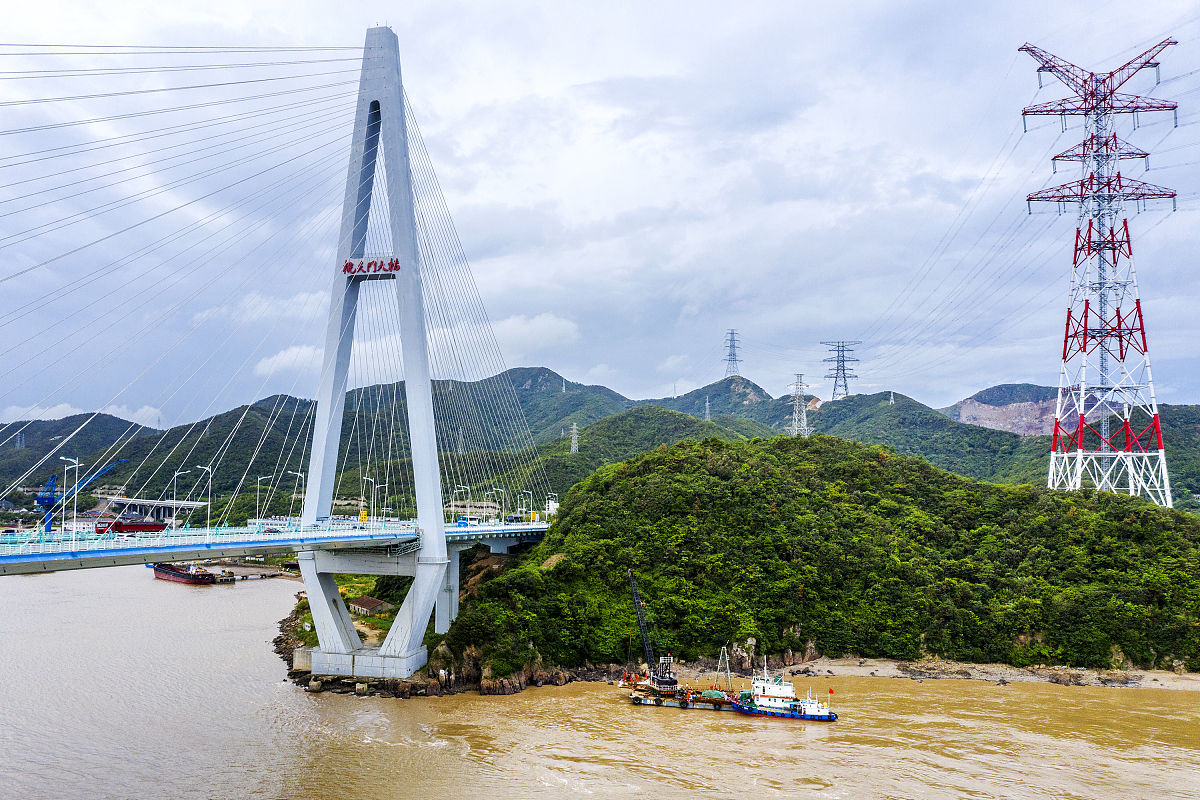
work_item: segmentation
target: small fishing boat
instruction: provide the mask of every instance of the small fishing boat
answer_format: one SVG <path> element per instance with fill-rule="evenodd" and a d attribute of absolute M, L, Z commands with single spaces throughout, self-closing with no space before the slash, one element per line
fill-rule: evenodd
<path fill-rule="evenodd" d="M 731 702 L 734 711 L 749 715 L 818 721 L 835 721 L 839 716 L 831 710 L 829 703 L 822 703 L 807 693 L 805 698 L 797 698 L 794 685 L 780 676 L 769 677 L 764 664 L 763 676 L 754 676 L 751 689 L 741 691 L 738 699 Z M 830 697 L 834 691 L 829 689 Z"/>
<path fill-rule="evenodd" d="M 196 565 L 188 565 L 184 566 L 168 563 L 155 563 L 153 566 L 154 578 L 196 585 L 210 585 L 216 582 L 218 576 Z"/>

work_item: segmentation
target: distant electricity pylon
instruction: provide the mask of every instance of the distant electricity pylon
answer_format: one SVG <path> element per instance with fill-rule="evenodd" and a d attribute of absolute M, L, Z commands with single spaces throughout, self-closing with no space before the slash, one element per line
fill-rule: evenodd
<path fill-rule="evenodd" d="M 806 404 L 803 398 L 803 390 L 809 387 L 803 381 L 803 374 L 797 373 L 795 381 L 791 384 L 792 392 L 791 400 L 792 410 L 792 419 L 786 431 L 792 436 L 800 435 L 806 439 L 812 432 L 808 425 L 806 411 Z"/>
<path fill-rule="evenodd" d="M 727 347 L 726 368 L 725 377 L 737 376 L 740 375 L 740 364 L 741 360 L 738 355 L 737 333 L 736 329 L 729 329 L 726 335 L 725 343 Z"/>
<path fill-rule="evenodd" d="M 1109 73 L 1091 73 L 1027 43 L 1020 48 L 1039 62 L 1038 74 L 1050 72 L 1073 93 L 1070 97 L 1024 108 L 1023 118 L 1030 115 L 1082 116 L 1085 140 L 1051 159 L 1081 163 L 1081 179 L 1028 194 L 1027 200 L 1079 205 L 1054 428 L 1047 487 L 1074 490 L 1089 486 L 1101 490 L 1143 496 L 1162 506 L 1173 505 L 1128 224 L 1122 205 L 1129 200 L 1137 211 L 1149 199 L 1175 199 L 1176 191 L 1123 176 L 1119 170 L 1120 160 L 1148 159 L 1148 153 L 1119 138 L 1115 132 L 1115 114 L 1132 114 L 1135 128 L 1138 112 L 1171 110 L 1177 115 L 1177 103 L 1117 91 L 1143 68 L 1158 67 L 1157 56 L 1176 40 L 1165 39 Z"/>
<path fill-rule="evenodd" d="M 578 452 L 579 432 L 577 423 L 573 422 L 571 427 L 571 431 L 570 454 L 577 454 Z"/>
<path fill-rule="evenodd" d="M 709 396 L 706 395 L 704 417 L 705 421 L 711 421 L 710 407 L 710 403 Z"/>
<path fill-rule="evenodd" d="M 847 362 L 856 362 L 860 360 L 852 356 L 853 346 L 863 343 L 859 340 L 838 340 L 834 341 L 822 341 L 821 344 L 826 345 L 833 355 L 822 360 L 826 363 L 834 363 L 833 372 L 824 376 L 828 379 L 834 379 L 832 401 L 849 395 L 848 384 L 848 379 L 858 379 L 856 375 L 848 371 L 846 366 Z"/>

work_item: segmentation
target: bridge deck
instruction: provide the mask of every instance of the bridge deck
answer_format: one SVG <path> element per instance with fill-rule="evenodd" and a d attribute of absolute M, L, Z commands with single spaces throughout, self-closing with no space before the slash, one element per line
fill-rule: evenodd
<path fill-rule="evenodd" d="M 0 534 L 0 575 L 27 574 L 61 570 L 115 566 L 150 562 L 180 561 L 324 549 L 328 550 L 373 547 L 392 548 L 397 555 L 420 548 L 420 531 L 412 522 L 375 522 L 302 527 L 295 525 L 212 528 L 189 528 L 143 533 L 73 534 L 69 532 Z M 546 522 L 488 526 L 446 527 L 447 543 L 531 541 L 540 538 L 547 528 Z"/>

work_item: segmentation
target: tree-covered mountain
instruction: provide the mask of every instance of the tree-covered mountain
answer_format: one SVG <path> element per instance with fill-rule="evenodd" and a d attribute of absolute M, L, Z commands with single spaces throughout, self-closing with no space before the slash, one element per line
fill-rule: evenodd
<path fill-rule="evenodd" d="M 1 488 L 16 480 L 54 448 L 62 444 L 61 454 L 91 463 L 93 458 L 119 441 L 125 442 L 136 437 L 152 435 L 159 431 L 107 414 L 77 414 L 54 420 L 37 420 L 16 422 L 0 425 L 0 478 Z M 61 470 L 62 462 L 55 457 L 52 464 L 36 472 L 24 483 L 32 485 L 43 483 L 52 471 Z M 88 422 L 80 431 L 76 431 L 84 422 Z"/>
<path fill-rule="evenodd" d="M 654 405 L 703 418 L 707 399 L 710 416 L 731 416 L 753 420 L 774 428 L 782 428 L 791 417 L 790 397 L 774 398 L 760 386 L 741 376 L 730 376 L 679 396 L 636 401 L 637 405 Z"/>
<path fill-rule="evenodd" d="M 883 392 L 870 395 L 856 395 L 823 404 L 817 412 L 810 414 L 810 422 L 822 433 L 871 444 L 885 444 L 903 454 L 921 457 L 941 468 L 971 478 L 1009 484 L 1034 483 L 1044 480 L 1045 460 L 1050 441 L 1045 437 L 1028 437 L 957 422 L 931 408 L 903 395 Z"/>
<path fill-rule="evenodd" d="M 663 445 L 672 445 L 682 440 L 713 438 L 726 441 L 739 441 L 763 434 L 759 424 L 736 417 L 721 417 L 713 421 L 704 421 L 690 415 L 652 405 L 643 405 L 606 418 L 579 430 L 578 453 L 570 453 L 570 437 L 554 441 L 539 448 L 552 490 L 561 494 L 602 465 L 626 460 Z M 758 426 L 748 435 L 740 430 Z"/>
<path fill-rule="evenodd" d="M 435 407 L 453 401 L 482 406 L 497 396 L 515 397 L 522 415 L 474 415 L 475 421 L 439 426 L 439 447 L 447 454 L 466 448 L 480 470 L 505 460 L 500 454 L 517 438 L 524 418 L 545 459 L 552 490 L 561 493 L 601 464 L 627 459 L 644 450 L 688 438 L 712 436 L 730 439 L 778 436 L 791 419 L 791 397 L 775 398 L 745 377 L 731 376 L 677 397 L 633 402 L 608 388 L 571 382 L 549 369 L 523 366 L 477 382 L 434 381 Z M 72 453 L 91 463 L 100 460 L 119 435 L 137 435 L 120 453 L 130 460 L 105 477 L 105 484 L 128 484 L 153 495 L 164 492 L 174 472 L 209 463 L 220 453 L 214 493 L 252 484 L 256 476 L 306 470 L 313 401 L 279 394 L 192 424 L 158 432 L 101 414 L 72 441 Z M 884 392 L 819 404 L 806 396 L 809 422 L 817 431 L 870 444 L 883 444 L 967 477 L 1008 484 L 1043 483 L 1049 448 L 1048 436 L 1025 436 L 955 420 L 911 398 Z M 397 383 L 352 390 L 347 396 L 339 461 L 351 496 L 357 496 L 358 470 L 364 462 L 384 458 L 394 462 L 398 474 L 407 474 L 407 432 L 403 420 L 404 384 Z M 1180 508 L 1200 507 L 1200 406 L 1162 406 L 1161 414 L 1174 494 Z M 26 448 L 0 447 L 0 480 L 12 481 L 54 445 L 56 436 L 68 435 L 84 417 L 77 416 L 49 423 L 32 422 L 26 430 Z M 1055 390 L 1028 384 L 1011 384 L 983 390 L 969 401 L 1005 413 L 1024 404 L 1042 402 Z M 581 454 L 569 459 L 567 439 L 572 422 L 581 426 Z M 60 465 L 52 458 L 25 483 L 38 484 Z M 630 409 L 664 409 L 688 416 L 687 420 L 651 413 L 626 415 Z M 700 428 L 707 398 L 712 428 Z M 363 456 L 373 437 L 381 449 Z"/>
<path fill-rule="evenodd" d="M 575 423 L 581 427 L 626 410 L 633 402 L 612 390 L 602 386 L 588 385 L 568 381 L 560 375 L 544 367 L 521 367 L 508 370 L 505 375 L 512 386 L 535 441 L 541 444 L 557 439 Z"/>
<path fill-rule="evenodd" d="M 826 654 L 912 659 L 928 654 L 972 662 L 1038 663 L 1200 669 L 1200 519 L 1160 508 L 1139 499 L 1087 491 L 1071 494 L 974 482 L 887 450 L 819 435 L 808 439 L 783 437 L 747 442 L 687 441 L 600 469 L 569 491 L 547 537 L 509 569 L 470 592 L 444 641 L 455 659 L 476 659 L 497 674 L 508 674 L 535 660 L 566 666 L 627 660 L 636 627 L 625 574 L 631 568 L 640 582 L 657 648 L 690 660 L 733 643 L 774 654 L 812 644 Z"/>

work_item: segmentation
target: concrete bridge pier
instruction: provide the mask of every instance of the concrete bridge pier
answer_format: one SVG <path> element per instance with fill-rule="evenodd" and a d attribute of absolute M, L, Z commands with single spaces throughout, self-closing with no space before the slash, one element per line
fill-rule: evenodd
<path fill-rule="evenodd" d="M 444 579 L 439 589 L 435 606 L 434 629 L 437 634 L 445 634 L 449 629 L 450 623 L 457 617 L 459 604 L 460 568 L 460 555 L 462 550 L 470 548 L 471 544 L 448 545 L 447 552 L 448 563 L 446 567 Z"/>
<path fill-rule="evenodd" d="M 307 666 L 315 674 L 394 678 L 406 678 L 426 664 L 427 654 L 422 642 L 439 583 L 444 579 L 445 563 L 425 563 L 416 553 L 396 554 L 356 551 L 341 553 L 315 551 L 297 554 L 320 647 L 306 652 Z M 387 637 L 380 647 L 365 647 L 354 627 L 352 618 L 334 580 L 335 573 L 374 575 L 412 575 L 414 582 Z"/>

